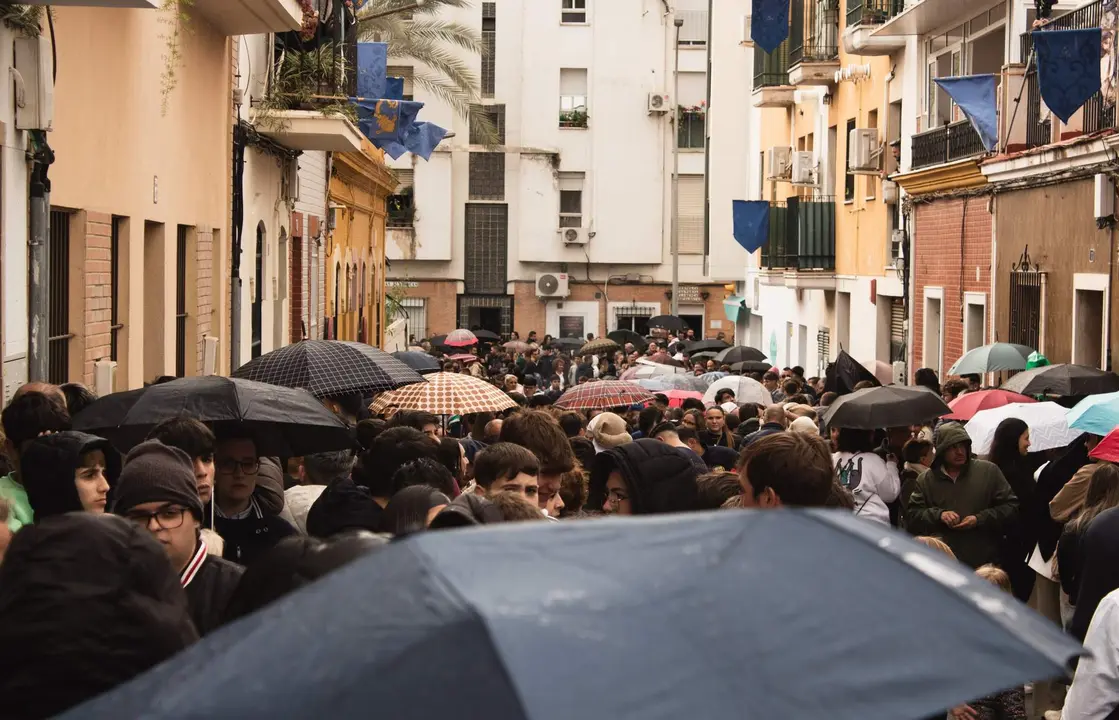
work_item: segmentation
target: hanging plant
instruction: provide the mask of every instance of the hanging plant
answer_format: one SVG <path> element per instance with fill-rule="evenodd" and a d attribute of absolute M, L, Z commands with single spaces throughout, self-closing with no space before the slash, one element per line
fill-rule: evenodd
<path fill-rule="evenodd" d="M 161 76 L 160 92 L 161 96 L 161 114 L 166 116 L 170 95 L 178 84 L 178 74 L 182 61 L 182 40 L 184 33 L 190 32 L 191 17 L 188 11 L 193 6 L 194 0 L 162 0 L 160 21 L 168 30 L 162 37 L 165 43 L 164 67 Z"/>
<path fill-rule="evenodd" d="M 2 5 L 0 9 L 0 20 L 6 27 L 27 37 L 38 37 L 41 32 L 40 24 L 44 8 L 40 6 L 12 5 Z"/>
<path fill-rule="evenodd" d="M 302 25 L 300 32 L 300 38 L 304 41 L 311 41 L 316 35 L 319 23 L 319 14 L 313 5 L 312 0 L 300 0 L 300 5 L 303 12 Z"/>
<path fill-rule="evenodd" d="M 700 101 L 700 103 L 694 106 L 687 106 L 679 105 L 678 109 L 681 115 L 705 116 L 707 110 L 706 101 Z"/>

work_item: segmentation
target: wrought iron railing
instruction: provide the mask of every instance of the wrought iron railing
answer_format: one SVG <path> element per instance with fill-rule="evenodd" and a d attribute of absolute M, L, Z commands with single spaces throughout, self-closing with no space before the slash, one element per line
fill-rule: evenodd
<path fill-rule="evenodd" d="M 786 202 L 771 202 L 768 236 L 767 243 L 762 247 L 761 258 L 761 267 L 765 269 L 781 269 L 788 266 L 789 225 L 788 220 L 789 211 Z"/>
<path fill-rule="evenodd" d="M 805 199 L 793 197 L 783 202 L 771 203 L 769 232 L 768 241 L 762 250 L 761 267 L 768 269 L 789 269 L 804 271 L 835 270 L 835 198 L 830 196 L 817 196 Z"/>
<path fill-rule="evenodd" d="M 789 64 L 789 40 L 787 39 L 771 53 L 766 52 L 756 45 L 754 52 L 754 88 L 787 86 L 789 82 L 788 78 Z"/>
<path fill-rule="evenodd" d="M 912 136 L 911 159 L 912 168 L 917 169 L 959 160 L 982 154 L 986 151 L 981 139 L 970 122 L 965 120 L 943 126 Z"/>
<path fill-rule="evenodd" d="M 839 11 L 838 0 L 792 0 L 790 8 L 791 20 L 789 44 L 789 65 L 794 66 L 802 62 L 827 62 L 838 58 L 838 21 Z"/>
<path fill-rule="evenodd" d="M 904 8 L 904 0 L 848 0 L 846 16 L 846 27 L 852 27 L 858 25 L 875 25 L 884 23 L 902 12 Z"/>

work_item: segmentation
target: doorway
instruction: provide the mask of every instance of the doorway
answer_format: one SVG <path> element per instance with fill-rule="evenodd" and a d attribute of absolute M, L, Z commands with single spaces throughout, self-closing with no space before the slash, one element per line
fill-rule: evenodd
<path fill-rule="evenodd" d="M 941 373 L 942 355 L 942 330 L 943 326 L 942 309 L 942 297 L 930 297 L 926 296 L 925 301 L 923 347 L 923 365 L 935 371 L 939 377 Z"/>
<path fill-rule="evenodd" d="M 266 234 L 263 222 L 259 222 L 256 230 L 255 263 L 254 283 L 252 287 L 251 328 L 251 358 L 258 358 L 262 353 L 262 318 L 264 274 L 264 246 Z"/>
<path fill-rule="evenodd" d="M 485 330 L 500 335 L 502 314 L 500 308 L 479 307 L 481 308 L 470 308 L 470 324 L 469 329 L 474 330 Z"/>
<path fill-rule="evenodd" d="M 1103 339 L 1106 335 L 1105 316 L 1104 310 L 1105 302 L 1105 292 L 1079 288 L 1075 290 L 1073 363 L 1090 367 L 1103 368 L 1105 364 L 1103 356 Z"/>

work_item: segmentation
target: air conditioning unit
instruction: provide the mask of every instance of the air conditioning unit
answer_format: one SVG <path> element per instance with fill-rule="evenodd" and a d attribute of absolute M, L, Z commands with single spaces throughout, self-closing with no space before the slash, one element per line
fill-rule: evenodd
<path fill-rule="evenodd" d="M 14 57 L 12 77 L 15 83 L 15 125 L 17 130 L 39 130 L 48 131 L 52 129 L 54 104 L 53 53 L 48 35 L 42 34 L 35 38 L 18 37 L 13 41 Z"/>
<path fill-rule="evenodd" d="M 589 241 L 589 232 L 587 228 L 560 228 L 556 231 L 563 243 L 568 246 L 575 245 L 586 245 Z"/>
<path fill-rule="evenodd" d="M 299 163 L 298 158 L 292 158 L 284 163 L 283 176 L 284 199 L 295 202 L 299 199 Z"/>
<path fill-rule="evenodd" d="M 877 174 L 880 169 L 880 161 L 882 154 L 882 149 L 878 139 L 878 131 L 872 128 L 868 129 L 855 128 L 850 132 L 848 146 L 848 171 L 853 174 Z"/>
<path fill-rule="evenodd" d="M 538 273 L 536 276 L 536 295 L 540 298 L 566 298 L 569 294 L 569 276 L 564 273 Z"/>
<path fill-rule="evenodd" d="M 671 108 L 671 99 L 669 94 L 652 92 L 648 94 L 647 101 L 647 112 L 650 114 L 663 114 L 669 112 Z"/>
<path fill-rule="evenodd" d="M 892 373 L 894 385 L 906 385 L 907 381 L 906 362 L 902 361 L 896 361 L 892 363 Z"/>
<path fill-rule="evenodd" d="M 891 205 L 896 205 L 899 200 L 898 186 L 896 182 L 888 180 L 882 180 L 882 199 L 884 203 Z"/>
<path fill-rule="evenodd" d="M 800 186 L 815 186 L 817 183 L 817 171 L 814 153 L 810 152 L 794 152 L 792 156 L 791 179 L 792 184 Z"/>
<path fill-rule="evenodd" d="M 741 19 L 742 21 L 741 25 L 742 31 L 740 44 L 748 46 L 753 46 L 752 29 L 752 19 L 750 15 L 743 15 Z"/>
<path fill-rule="evenodd" d="M 218 357 L 219 339 L 215 336 L 207 336 L 203 338 L 203 363 L 202 374 L 206 376 L 215 375 L 218 373 Z"/>
<path fill-rule="evenodd" d="M 114 393 L 114 385 L 117 362 L 109 360 L 99 360 L 94 363 L 94 390 L 97 395 L 102 397 Z"/>
<path fill-rule="evenodd" d="M 773 180 L 785 180 L 789 179 L 791 171 L 791 148 L 786 146 L 770 147 L 766 152 L 765 160 L 767 168 L 766 179 Z"/>

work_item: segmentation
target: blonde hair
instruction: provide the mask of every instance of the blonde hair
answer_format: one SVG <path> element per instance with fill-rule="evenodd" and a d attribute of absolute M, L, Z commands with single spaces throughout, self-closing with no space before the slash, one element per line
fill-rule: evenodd
<path fill-rule="evenodd" d="M 914 539 L 920 543 L 931 549 L 939 551 L 955 560 L 956 556 L 949 546 L 942 540 L 938 538 L 929 536 L 919 536 Z"/>
<path fill-rule="evenodd" d="M 744 502 L 744 496 L 740 494 L 727 499 L 721 506 L 722 509 L 741 509 L 745 507 Z"/>
<path fill-rule="evenodd" d="M 977 576 L 998 587 L 1006 593 L 1012 593 L 1012 587 L 1010 579 L 1008 575 L 1004 570 L 993 564 L 985 564 L 975 571 Z"/>

